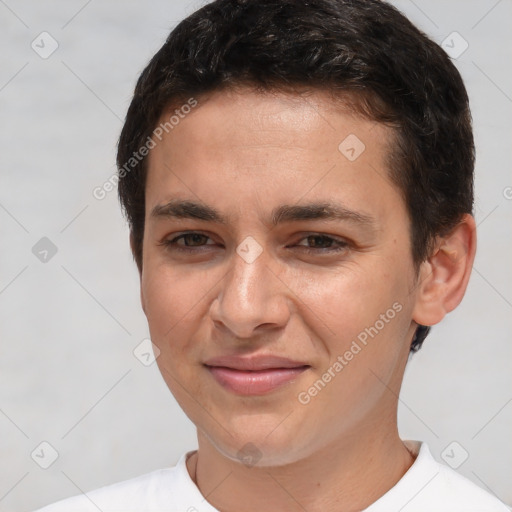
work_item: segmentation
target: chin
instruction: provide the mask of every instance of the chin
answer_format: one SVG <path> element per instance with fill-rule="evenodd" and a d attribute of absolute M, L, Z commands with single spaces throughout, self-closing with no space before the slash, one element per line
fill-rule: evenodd
<path fill-rule="evenodd" d="M 242 464 L 250 468 L 255 467 L 272 467 L 283 466 L 294 463 L 309 456 L 315 450 L 313 439 L 297 439 L 297 429 L 290 425 L 285 428 L 281 426 L 275 429 L 279 422 L 274 421 L 272 428 L 268 428 L 267 423 L 257 426 L 253 420 L 251 428 L 242 428 L 230 431 L 234 434 L 230 436 L 226 431 L 219 432 L 217 428 L 215 432 L 206 433 L 202 431 L 209 442 L 218 452 L 228 459 Z"/>

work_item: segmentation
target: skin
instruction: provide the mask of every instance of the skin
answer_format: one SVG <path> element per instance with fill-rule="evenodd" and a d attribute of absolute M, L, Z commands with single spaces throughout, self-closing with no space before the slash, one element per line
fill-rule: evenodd
<path fill-rule="evenodd" d="M 199 99 L 199 105 L 156 144 L 149 154 L 140 299 L 149 324 L 152 342 L 161 350 L 157 362 L 167 385 L 198 431 L 199 450 L 187 461 L 188 472 L 211 504 L 222 511 L 273 509 L 287 511 L 361 510 L 377 500 L 401 478 L 415 460 L 399 438 L 396 417 L 398 396 L 416 322 L 433 326 L 460 302 L 467 284 L 475 250 L 474 220 L 467 214 L 450 235 L 437 240 L 432 255 L 416 273 L 411 256 L 410 225 L 404 200 L 387 176 L 385 158 L 393 137 L 389 128 L 353 115 L 319 91 L 305 96 L 287 93 L 259 93 L 249 90 L 223 90 Z M 218 385 L 203 363 L 213 356 L 271 354 L 307 363 L 310 367 L 289 383 L 263 396 L 240 396 Z M 365 330 L 397 303 L 402 308 L 306 405 L 297 400 L 300 393 L 308 390 Z M 294 220 L 272 225 L 272 211 L 280 205 L 300 205 L 329 201 L 367 218 L 366 224 L 352 219 Z M 173 200 L 186 200 L 210 206 L 227 219 L 225 223 L 152 214 L 154 209 Z M 352 162 L 337 147 L 349 134 L 355 134 L 365 145 L 364 151 Z M 263 252 L 249 264 L 236 251 L 248 235 L 256 239 Z M 239 459 L 249 442 L 258 455 L 249 465 Z M 201 235 L 175 239 L 190 230 Z M 328 236 L 345 244 L 339 245 L 320 236 Z M 187 245 L 190 252 L 178 251 Z"/>

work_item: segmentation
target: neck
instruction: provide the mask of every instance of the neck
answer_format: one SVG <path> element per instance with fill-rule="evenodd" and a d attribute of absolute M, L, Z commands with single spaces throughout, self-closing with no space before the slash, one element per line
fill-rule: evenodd
<path fill-rule="evenodd" d="M 258 512 L 269 508 L 286 512 L 307 512 L 354 511 L 364 510 L 395 485 L 414 462 L 413 457 L 399 438 L 395 421 L 391 422 L 394 427 L 387 435 L 382 435 L 382 426 L 386 421 L 379 424 L 366 424 L 367 435 L 362 434 L 361 429 L 343 437 L 343 441 L 328 445 L 308 457 L 284 466 L 258 467 L 248 467 L 221 454 L 202 434 L 198 435 L 199 449 L 187 462 L 189 473 L 202 493 L 214 507 L 225 512 L 243 510 L 247 512 Z"/>

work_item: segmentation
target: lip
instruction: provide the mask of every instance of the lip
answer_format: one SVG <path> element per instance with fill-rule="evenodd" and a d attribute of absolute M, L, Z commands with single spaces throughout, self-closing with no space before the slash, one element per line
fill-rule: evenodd
<path fill-rule="evenodd" d="M 210 359 L 204 363 L 211 374 L 220 385 L 236 394 L 250 396 L 267 394 L 292 381 L 311 366 L 305 363 L 275 356 L 255 356 L 251 357 L 225 356 Z"/>

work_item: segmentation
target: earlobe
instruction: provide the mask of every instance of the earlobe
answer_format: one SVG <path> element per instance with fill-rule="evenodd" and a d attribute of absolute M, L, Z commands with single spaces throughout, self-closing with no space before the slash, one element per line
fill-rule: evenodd
<path fill-rule="evenodd" d="M 465 293 L 471 272 L 476 250 L 476 228 L 474 218 L 467 213 L 455 228 L 448 235 L 438 238 L 431 256 L 421 265 L 415 292 L 416 300 L 413 312 L 413 319 L 416 323 L 427 326 L 439 323 L 445 315 L 457 307 Z"/>

